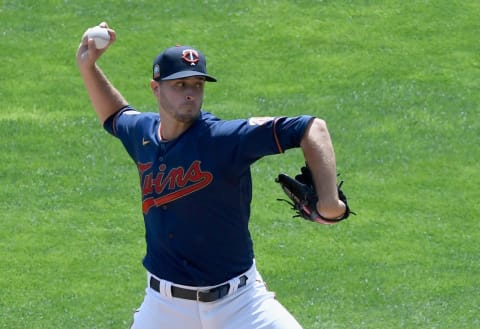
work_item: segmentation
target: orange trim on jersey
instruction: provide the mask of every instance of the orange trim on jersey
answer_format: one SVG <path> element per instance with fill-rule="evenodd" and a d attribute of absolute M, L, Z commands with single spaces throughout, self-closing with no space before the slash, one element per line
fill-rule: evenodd
<path fill-rule="evenodd" d="M 276 145 L 278 149 L 279 153 L 284 153 L 284 151 L 280 144 L 277 134 L 276 129 L 276 124 L 279 118 L 275 118 L 274 120 L 273 127 L 273 132 Z"/>
<path fill-rule="evenodd" d="M 112 126 L 114 135 L 117 136 L 117 129 L 116 125 L 118 117 L 124 112 L 127 111 L 131 110 L 134 111 L 129 105 L 125 105 L 112 115 L 113 119 Z"/>

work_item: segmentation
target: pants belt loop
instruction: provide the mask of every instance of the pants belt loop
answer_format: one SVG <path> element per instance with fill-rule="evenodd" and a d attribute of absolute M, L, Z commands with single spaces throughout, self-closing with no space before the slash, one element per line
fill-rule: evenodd
<path fill-rule="evenodd" d="M 239 283 L 240 285 L 240 281 L 239 277 L 236 277 L 232 279 L 228 282 L 229 284 L 229 291 L 228 293 L 229 295 L 235 293 L 238 289 Z"/>
<path fill-rule="evenodd" d="M 171 283 L 171 282 L 164 280 L 160 280 L 160 293 L 165 296 L 169 298 L 172 298 Z"/>

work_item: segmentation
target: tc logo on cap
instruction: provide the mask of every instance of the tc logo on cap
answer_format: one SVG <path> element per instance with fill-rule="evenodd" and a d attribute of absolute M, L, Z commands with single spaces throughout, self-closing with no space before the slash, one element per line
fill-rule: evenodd
<path fill-rule="evenodd" d="M 196 64 L 200 59 L 197 51 L 193 49 L 187 49 L 182 51 L 182 59 L 186 62 L 190 64 L 191 66 L 195 66 Z"/>
<path fill-rule="evenodd" d="M 153 78 L 156 79 L 160 78 L 160 68 L 159 64 L 155 64 L 154 66 L 153 73 Z"/>

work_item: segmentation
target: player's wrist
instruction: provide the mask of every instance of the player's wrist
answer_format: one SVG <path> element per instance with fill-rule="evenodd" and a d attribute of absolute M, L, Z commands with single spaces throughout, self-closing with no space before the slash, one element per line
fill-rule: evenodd
<path fill-rule="evenodd" d="M 322 218 L 330 220 L 336 220 L 340 219 L 345 215 L 347 210 L 345 205 L 342 201 L 337 199 L 336 201 L 328 203 L 318 201 L 316 205 L 316 208 L 317 212 Z"/>

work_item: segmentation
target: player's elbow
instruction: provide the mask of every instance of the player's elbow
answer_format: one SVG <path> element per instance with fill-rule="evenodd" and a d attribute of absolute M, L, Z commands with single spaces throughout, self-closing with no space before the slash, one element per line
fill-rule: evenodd
<path fill-rule="evenodd" d="M 311 125 L 313 130 L 319 133 L 323 133 L 328 132 L 327 124 L 325 120 L 324 119 L 316 118 L 312 121 Z"/>
<path fill-rule="evenodd" d="M 306 130 L 301 143 L 302 146 L 309 142 L 310 141 L 314 141 L 323 140 L 326 138 L 330 139 L 330 138 L 326 121 L 322 119 L 318 118 L 314 118 L 310 123 Z"/>

